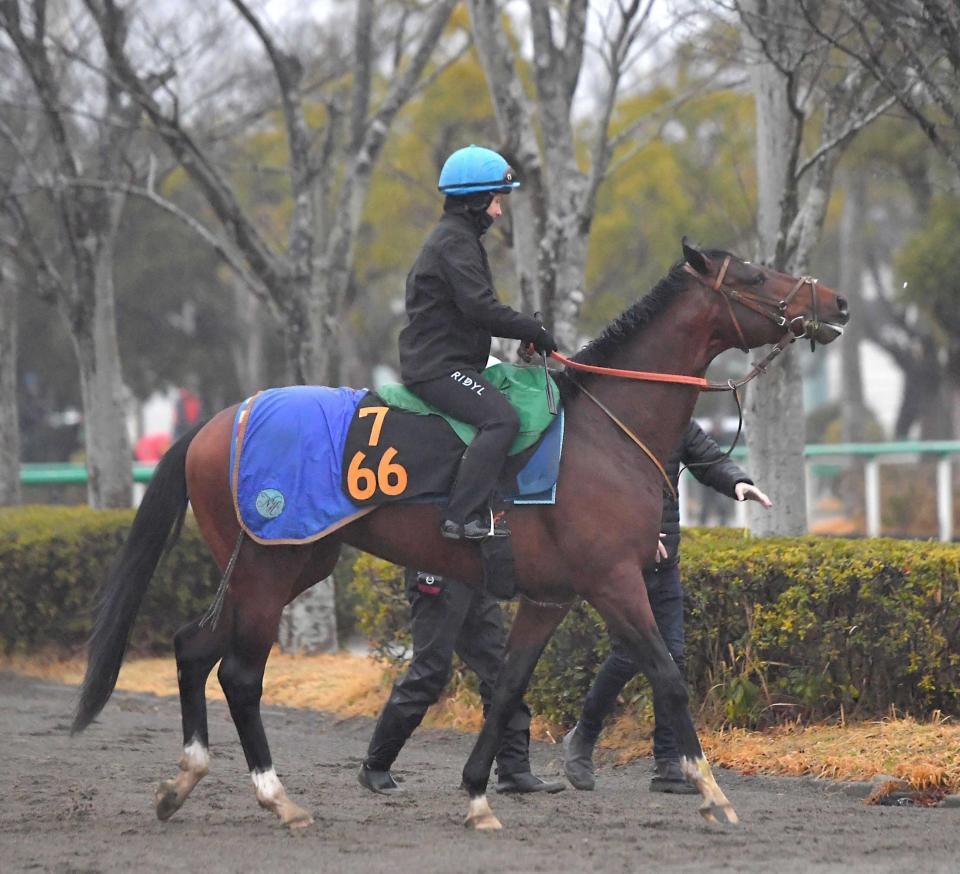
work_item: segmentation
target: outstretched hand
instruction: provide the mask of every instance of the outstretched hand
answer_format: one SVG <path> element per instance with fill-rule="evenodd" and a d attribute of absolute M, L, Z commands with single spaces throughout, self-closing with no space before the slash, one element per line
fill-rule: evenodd
<path fill-rule="evenodd" d="M 659 536 L 657 547 L 657 553 L 655 561 L 658 564 L 662 559 L 666 559 L 668 556 L 668 552 L 664 544 L 662 539 L 665 535 L 662 531 Z"/>
<path fill-rule="evenodd" d="M 735 493 L 738 501 L 743 501 L 752 500 L 760 503 L 763 507 L 768 509 L 772 506 L 772 502 L 766 494 L 754 485 L 746 482 L 738 482 L 735 487 Z"/>

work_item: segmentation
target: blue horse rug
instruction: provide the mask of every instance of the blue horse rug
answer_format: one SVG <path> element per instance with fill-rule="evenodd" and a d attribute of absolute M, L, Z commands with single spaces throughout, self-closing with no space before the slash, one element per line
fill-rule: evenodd
<path fill-rule="evenodd" d="M 245 532 L 257 542 L 268 544 L 300 544 L 320 539 L 388 502 L 445 501 L 466 445 L 443 417 L 400 410 L 387 405 L 377 394 L 362 389 L 297 386 L 265 390 L 242 402 L 235 416 L 230 455 L 231 485 L 238 519 Z M 498 484 L 499 496 L 515 504 L 554 504 L 564 425 L 562 410 L 550 423 L 539 442 L 510 457 Z"/>

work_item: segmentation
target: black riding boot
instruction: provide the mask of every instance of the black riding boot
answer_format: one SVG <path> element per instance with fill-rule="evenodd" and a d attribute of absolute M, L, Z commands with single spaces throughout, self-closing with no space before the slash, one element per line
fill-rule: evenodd
<path fill-rule="evenodd" d="M 462 458 L 451 492 L 441 529 L 442 536 L 451 539 L 482 539 L 490 535 L 490 529 L 501 536 L 510 534 L 506 526 L 491 526 L 486 504 L 494 490 L 511 445 L 519 430 L 519 416 L 507 398 L 475 370 L 461 369 L 447 376 L 408 386 L 416 395 L 444 412 L 477 427 L 477 433 Z"/>

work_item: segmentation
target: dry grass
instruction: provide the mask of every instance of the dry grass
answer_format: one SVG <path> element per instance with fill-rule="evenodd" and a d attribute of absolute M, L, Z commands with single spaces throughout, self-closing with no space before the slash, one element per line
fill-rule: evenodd
<path fill-rule="evenodd" d="M 790 726 L 759 732 L 741 730 L 705 731 L 700 735 L 705 750 L 712 762 L 746 773 L 814 776 L 842 780 L 866 780 L 883 773 L 901 779 L 916 789 L 960 790 L 960 727 L 940 718 L 922 724 L 910 719 L 892 718 L 877 722 L 844 725 Z M 381 664 L 369 658 L 342 653 L 309 657 L 287 656 L 275 650 L 269 661 L 264 683 L 264 703 L 328 710 L 346 716 L 378 714 L 394 675 Z M 176 673 L 173 658 L 138 659 L 125 664 L 117 684 L 119 689 L 166 695 L 177 695 Z M 627 713 L 606 729 L 601 744 L 619 763 L 651 754 L 650 727 Z M 481 725 L 481 712 L 476 695 L 463 688 L 431 709 L 423 725 L 475 732 Z M 81 681 L 83 661 L 33 657 L 0 658 L 0 669 L 71 684 Z M 560 729 L 535 718 L 532 733 L 541 739 L 559 740 Z M 223 699 L 214 673 L 207 685 L 208 698 Z"/>

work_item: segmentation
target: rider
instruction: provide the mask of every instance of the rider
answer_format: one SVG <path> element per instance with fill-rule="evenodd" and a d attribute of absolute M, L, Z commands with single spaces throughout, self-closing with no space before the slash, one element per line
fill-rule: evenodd
<path fill-rule="evenodd" d="M 481 236 L 501 214 L 501 197 L 520 185 L 504 157 L 489 149 L 471 145 L 452 153 L 443 165 L 437 188 L 446 195 L 443 216 L 425 243 L 406 279 L 406 324 L 398 339 L 402 382 L 417 396 L 448 414 L 477 427 L 477 433 L 461 461 L 441 527 L 441 536 L 451 539 L 482 539 L 491 532 L 487 504 L 520 423 L 516 412 L 505 396 L 480 374 L 489 357 L 492 335 L 516 339 L 532 344 L 537 352 L 550 353 L 558 348 L 552 334 L 530 315 L 523 314 L 498 301 Z M 508 535 L 505 525 L 494 533 Z"/>

